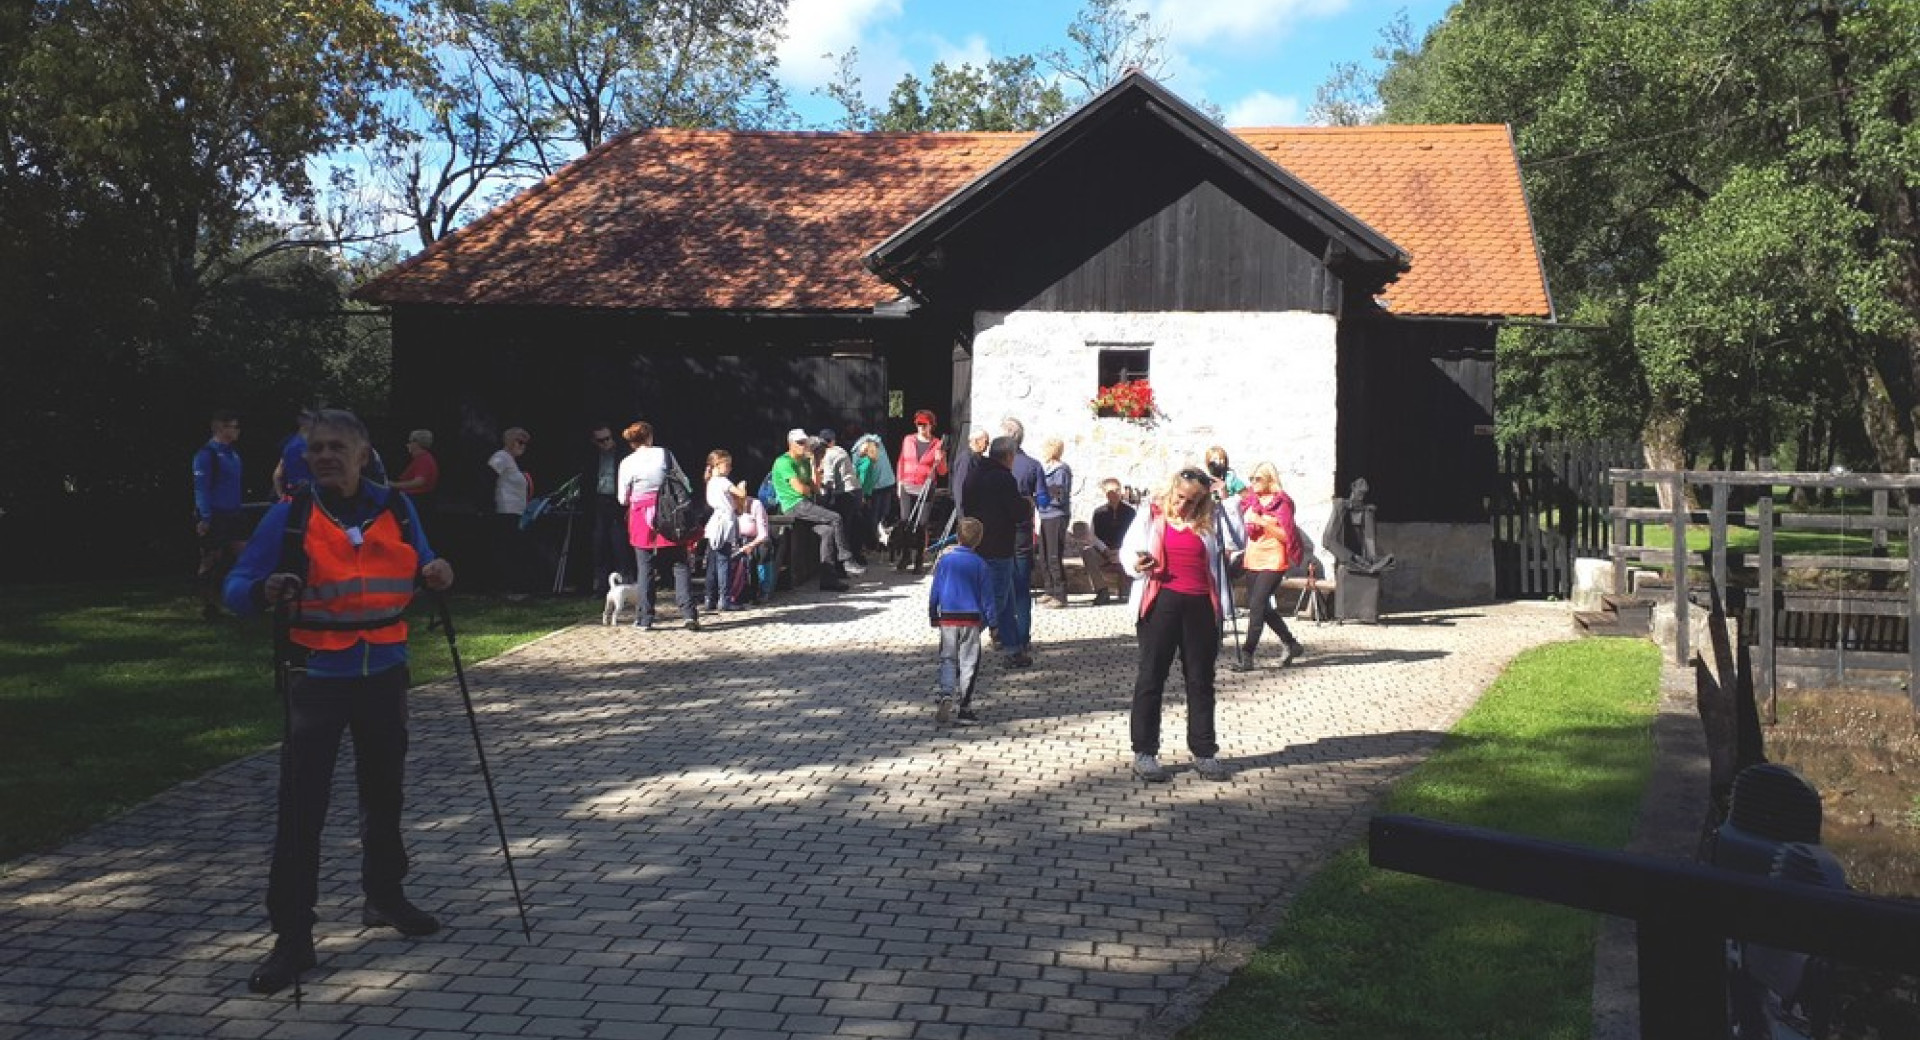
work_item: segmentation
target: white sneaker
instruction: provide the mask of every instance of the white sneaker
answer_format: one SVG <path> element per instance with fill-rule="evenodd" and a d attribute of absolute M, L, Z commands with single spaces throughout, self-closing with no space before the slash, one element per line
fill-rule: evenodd
<path fill-rule="evenodd" d="M 954 705 L 954 699 L 949 696 L 943 696 L 937 699 L 936 708 L 936 723 L 942 726 L 949 725 L 952 720 Z"/>
<path fill-rule="evenodd" d="M 851 560 L 847 560 L 842 562 L 842 566 L 848 575 L 856 576 L 864 574 L 866 570 L 865 566 Z"/>
<path fill-rule="evenodd" d="M 1136 754 L 1132 768 L 1134 774 L 1139 778 L 1148 782 L 1165 782 L 1171 778 L 1158 761 L 1157 756 L 1148 754 Z"/>

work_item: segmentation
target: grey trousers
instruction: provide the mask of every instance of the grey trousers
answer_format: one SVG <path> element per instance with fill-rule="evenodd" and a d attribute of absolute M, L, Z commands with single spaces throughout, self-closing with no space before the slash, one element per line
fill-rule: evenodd
<path fill-rule="evenodd" d="M 969 707 L 978 678 L 982 639 L 982 627 L 944 625 L 939 628 L 941 640 L 939 664 L 939 697 L 955 697 L 960 707 Z"/>

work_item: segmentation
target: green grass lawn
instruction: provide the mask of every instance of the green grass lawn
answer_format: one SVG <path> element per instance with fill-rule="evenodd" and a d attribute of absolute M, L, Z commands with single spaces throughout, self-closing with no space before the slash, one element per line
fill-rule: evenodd
<path fill-rule="evenodd" d="M 282 715 L 272 684 L 269 623 L 264 619 L 203 621 L 181 583 L 41 585 L 0 589 L 0 864 L 29 851 L 49 847 L 184 780 L 278 743 Z M 470 664 L 578 620 L 599 606 L 582 600 L 535 600 L 513 605 L 482 597 L 455 597 L 452 602 L 464 662 Z M 412 640 L 415 681 L 423 682 L 451 673 L 445 635 L 426 630 L 429 602 L 417 603 Z"/>
<path fill-rule="evenodd" d="M 1478 1040 L 1584 1040 L 1591 1036 L 1592 962 L 1598 918 L 1591 914 L 1373 869 L 1363 844 L 1343 852 L 1308 884 L 1267 946 L 1210 1002 L 1200 1021 L 1180 1034 L 1183 1040 L 1470 1038 Z M 1446 739 L 1440 751 L 1393 790 L 1381 810 L 1611 848 L 1623 847 L 1631 832 L 1651 760 L 1650 730 L 1660 665 L 1657 648 L 1640 640 L 1590 640 L 1541 647 L 1520 657 Z"/>

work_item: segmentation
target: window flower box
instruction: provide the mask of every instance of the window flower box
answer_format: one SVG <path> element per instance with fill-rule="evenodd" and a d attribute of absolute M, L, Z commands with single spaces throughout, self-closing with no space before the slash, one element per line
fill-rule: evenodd
<path fill-rule="evenodd" d="M 1151 420 L 1156 414 L 1155 400 L 1149 380 L 1144 379 L 1124 380 L 1100 388 L 1096 396 L 1089 403 L 1096 416 L 1122 418 L 1136 420 Z"/>

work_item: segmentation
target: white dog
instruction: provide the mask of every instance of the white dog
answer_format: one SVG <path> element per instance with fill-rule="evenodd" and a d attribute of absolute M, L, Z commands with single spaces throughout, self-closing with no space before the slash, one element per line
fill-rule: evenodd
<path fill-rule="evenodd" d="M 616 623 L 619 614 L 623 611 L 632 611 L 637 622 L 640 608 L 640 588 L 635 584 L 631 584 L 618 572 L 614 572 L 609 575 L 609 584 L 603 614 L 603 625 L 610 626 Z"/>

